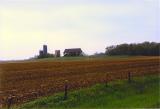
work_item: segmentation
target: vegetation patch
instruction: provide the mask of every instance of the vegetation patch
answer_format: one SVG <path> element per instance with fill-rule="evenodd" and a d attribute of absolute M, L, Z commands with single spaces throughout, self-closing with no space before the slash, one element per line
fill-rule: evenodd
<path fill-rule="evenodd" d="M 111 82 L 107 84 L 98 84 L 89 88 L 82 89 L 75 91 L 69 92 L 67 101 L 63 99 L 64 94 L 62 93 L 55 94 L 55 95 L 39 99 L 25 104 L 20 107 L 17 108 L 22 109 L 39 109 L 43 108 L 52 109 L 58 108 L 62 109 L 67 108 L 76 108 L 74 109 L 83 108 L 160 108 L 159 91 L 159 83 L 160 77 L 157 75 L 153 75 L 149 76 L 135 78 L 131 83 L 127 83 L 129 82 L 125 80 L 114 81 L 116 82 Z"/>

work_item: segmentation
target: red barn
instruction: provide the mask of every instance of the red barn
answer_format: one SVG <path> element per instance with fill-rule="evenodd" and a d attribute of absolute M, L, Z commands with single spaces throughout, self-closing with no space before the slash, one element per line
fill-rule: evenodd
<path fill-rule="evenodd" d="M 82 51 L 81 48 L 74 48 L 70 49 L 65 49 L 64 54 L 64 56 L 81 56 L 82 55 Z"/>

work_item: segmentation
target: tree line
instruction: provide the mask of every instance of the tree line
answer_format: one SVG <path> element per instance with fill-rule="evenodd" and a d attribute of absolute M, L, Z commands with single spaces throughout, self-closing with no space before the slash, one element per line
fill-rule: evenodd
<path fill-rule="evenodd" d="M 160 43 L 152 42 L 145 42 L 141 43 L 137 43 L 137 44 L 135 43 L 127 44 L 113 45 L 106 48 L 106 50 L 105 54 L 110 55 L 135 55 L 150 56 L 159 56 L 160 54 Z"/>

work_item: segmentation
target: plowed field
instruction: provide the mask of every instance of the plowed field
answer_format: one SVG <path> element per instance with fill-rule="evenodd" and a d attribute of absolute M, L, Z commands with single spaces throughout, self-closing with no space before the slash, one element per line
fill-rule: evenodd
<path fill-rule="evenodd" d="M 128 74 L 130 71 L 132 76 L 143 76 L 149 74 L 151 74 L 160 73 L 159 64 L 159 57 L 144 57 L 142 58 L 133 58 L 125 60 L 121 59 L 112 61 L 113 60 L 106 60 L 108 59 L 100 60 L 94 60 L 72 61 L 61 61 L 57 62 L 51 61 L 27 62 L 1 63 L 0 66 L 0 102 L 1 104 L 5 104 L 8 96 L 12 95 L 13 97 L 14 95 L 14 103 L 19 104 L 17 103 L 22 103 L 30 100 L 35 99 L 38 97 L 45 96 L 52 94 L 56 92 L 59 92 L 64 90 L 64 86 L 65 80 L 68 80 L 69 88 L 70 89 L 75 89 L 90 86 L 97 83 L 103 83 L 114 80 L 119 79 L 123 79 L 127 78 Z"/>

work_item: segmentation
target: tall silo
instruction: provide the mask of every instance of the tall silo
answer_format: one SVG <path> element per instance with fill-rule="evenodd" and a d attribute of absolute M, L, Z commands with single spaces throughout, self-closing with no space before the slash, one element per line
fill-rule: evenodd
<path fill-rule="evenodd" d="M 47 45 L 43 45 L 43 54 L 46 55 L 47 55 Z"/>

